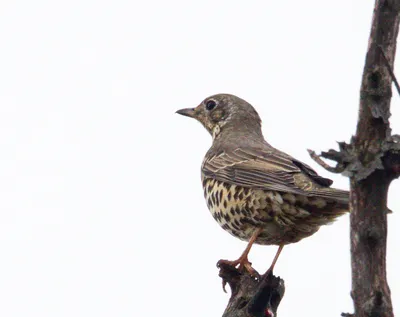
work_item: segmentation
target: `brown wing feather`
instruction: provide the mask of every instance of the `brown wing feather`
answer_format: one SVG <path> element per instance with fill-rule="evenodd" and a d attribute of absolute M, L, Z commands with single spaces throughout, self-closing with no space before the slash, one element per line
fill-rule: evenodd
<path fill-rule="evenodd" d="M 287 192 L 301 195 L 312 196 L 317 196 L 331 199 L 346 204 L 348 203 L 349 195 L 347 191 L 329 188 L 333 181 L 319 176 L 312 168 L 288 155 L 273 148 L 261 149 L 248 149 L 238 148 L 232 151 L 223 151 L 205 159 L 202 166 L 202 172 L 204 176 L 214 178 L 228 183 L 232 183 L 240 186 Z"/>

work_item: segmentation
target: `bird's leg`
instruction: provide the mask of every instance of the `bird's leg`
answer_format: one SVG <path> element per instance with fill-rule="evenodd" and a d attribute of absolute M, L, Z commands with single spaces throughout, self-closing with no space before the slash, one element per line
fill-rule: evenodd
<path fill-rule="evenodd" d="M 271 265 L 269 269 L 268 269 L 266 274 L 268 273 L 272 273 L 275 265 L 284 246 L 283 244 L 280 244 L 276 254 Z"/>
<path fill-rule="evenodd" d="M 219 260 L 217 264 L 218 267 L 222 264 L 223 264 L 235 267 L 239 264 L 239 271 L 247 270 L 251 275 L 257 275 L 255 270 L 252 268 L 251 263 L 248 259 L 248 255 L 250 251 L 252 246 L 263 229 L 262 228 L 258 228 L 253 234 L 250 239 L 246 248 L 242 254 L 238 259 L 234 261 L 224 260 Z"/>

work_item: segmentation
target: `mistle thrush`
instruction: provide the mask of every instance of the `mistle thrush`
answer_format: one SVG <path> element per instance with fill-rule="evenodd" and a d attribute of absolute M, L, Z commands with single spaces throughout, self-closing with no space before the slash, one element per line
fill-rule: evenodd
<path fill-rule="evenodd" d="M 202 163 L 201 174 L 205 198 L 211 214 L 221 227 L 237 238 L 248 241 L 248 245 L 237 261 L 221 260 L 222 262 L 255 273 L 247 257 L 253 243 L 264 245 L 279 245 L 278 251 L 269 269 L 271 272 L 284 245 L 296 242 L 317 232 L 321 225 L 329 224 L 336 218 L 348 211 L 349 191 L 330 188 L 332 181 L 317 174 L 312 168 L 287 154 L 276 149 L 266 142 L 261 131 L 261 120 L 255 109 L 244 100 L 230 94 L 219 94 L 206 98 L 198 107 L 178 110 L 176 113 L 197 119 L 212 136 L 213 142 Z"/>

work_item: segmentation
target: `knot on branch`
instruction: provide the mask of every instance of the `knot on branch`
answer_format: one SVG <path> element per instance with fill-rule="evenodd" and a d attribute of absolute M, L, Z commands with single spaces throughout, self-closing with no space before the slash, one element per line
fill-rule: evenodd
<path fill-rule="evenodd" d="M 223 284 L 228 283 L 231 289 L 231 296 L 227 307 L 222 317 L 277 317 L 277 310 L 285 291 L 284 281 L 278 277 L 274 276 L 271 272 L 267 272 L 257 278 L 246 272 L 240 272 L 235 268 L 225 264 L 221 264 L 219 275 L 223 280 Z"/>
<path fill-rule="evenodd" d="M 335 173 L 341 173 L 345 176 L 354 178 L 357 181 L 361 181 L 377 170 L 383 170 L 387 172 L 391 180 L 400 177 L 400 135 L 393 135 L 382 141 L 379 148 L 372 151 L 367 151 L 356 144 L 354 137 L 352 139 L 350 144 L 343 142 L 338 142 L 339 147 L 339 151 L 331 149 L 327 152 L 323 152 L 318 156 L 315 151 L 309 150 L 308 151 L 312 159 L 328 171 Z M 322 157 L 334 161 L 337 163 L 335 167 L 331 167 L 320 158 Z"/>
<path fill-rule="evenodd" d="M 364 303 L 363 308 L 366 314 L 369 316 L 373 317 L 378 316 L 382 316 L 382 313 L 386 311 L 387 307 L 388 307 L 386 299 L 384 297 L 383 293 L 384 292 L 376 291 L 367 302 Z"/>

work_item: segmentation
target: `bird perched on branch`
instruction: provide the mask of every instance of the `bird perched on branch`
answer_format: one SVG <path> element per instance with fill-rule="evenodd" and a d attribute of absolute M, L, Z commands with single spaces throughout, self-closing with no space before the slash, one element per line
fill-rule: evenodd
<path fill-rule="evenodd" d="M 312 168 L 287 154 L 276 149 L 266 142 L 261 131 L 261 120 L 257 112 L 248 102 L 233 95 L 225 94 L 218 94 L 207 98 L 197 107 L 178 110 L 177 113 L 198 120 L 212 136 L 213 142 L 202 163 L 201 174 L 205 198 L 211 214 L 221 227 L 237 238 L 248 241 L 248 245 L 241 256 L 235 261 L 221 260 L 219 262 L 237 267 L 241 270 L 246 270 L 252 274 L 256 272 L 247 258 L 253 243 L 264 245 L 279 245 L 278 250 L 269 270 L 272 271 L 284 245 L 297 242 L 317 232 L 321 225 L 327 224 L 348 211 L 349 191 L 330 188 L 332 181 L 317 174 Z"/>

